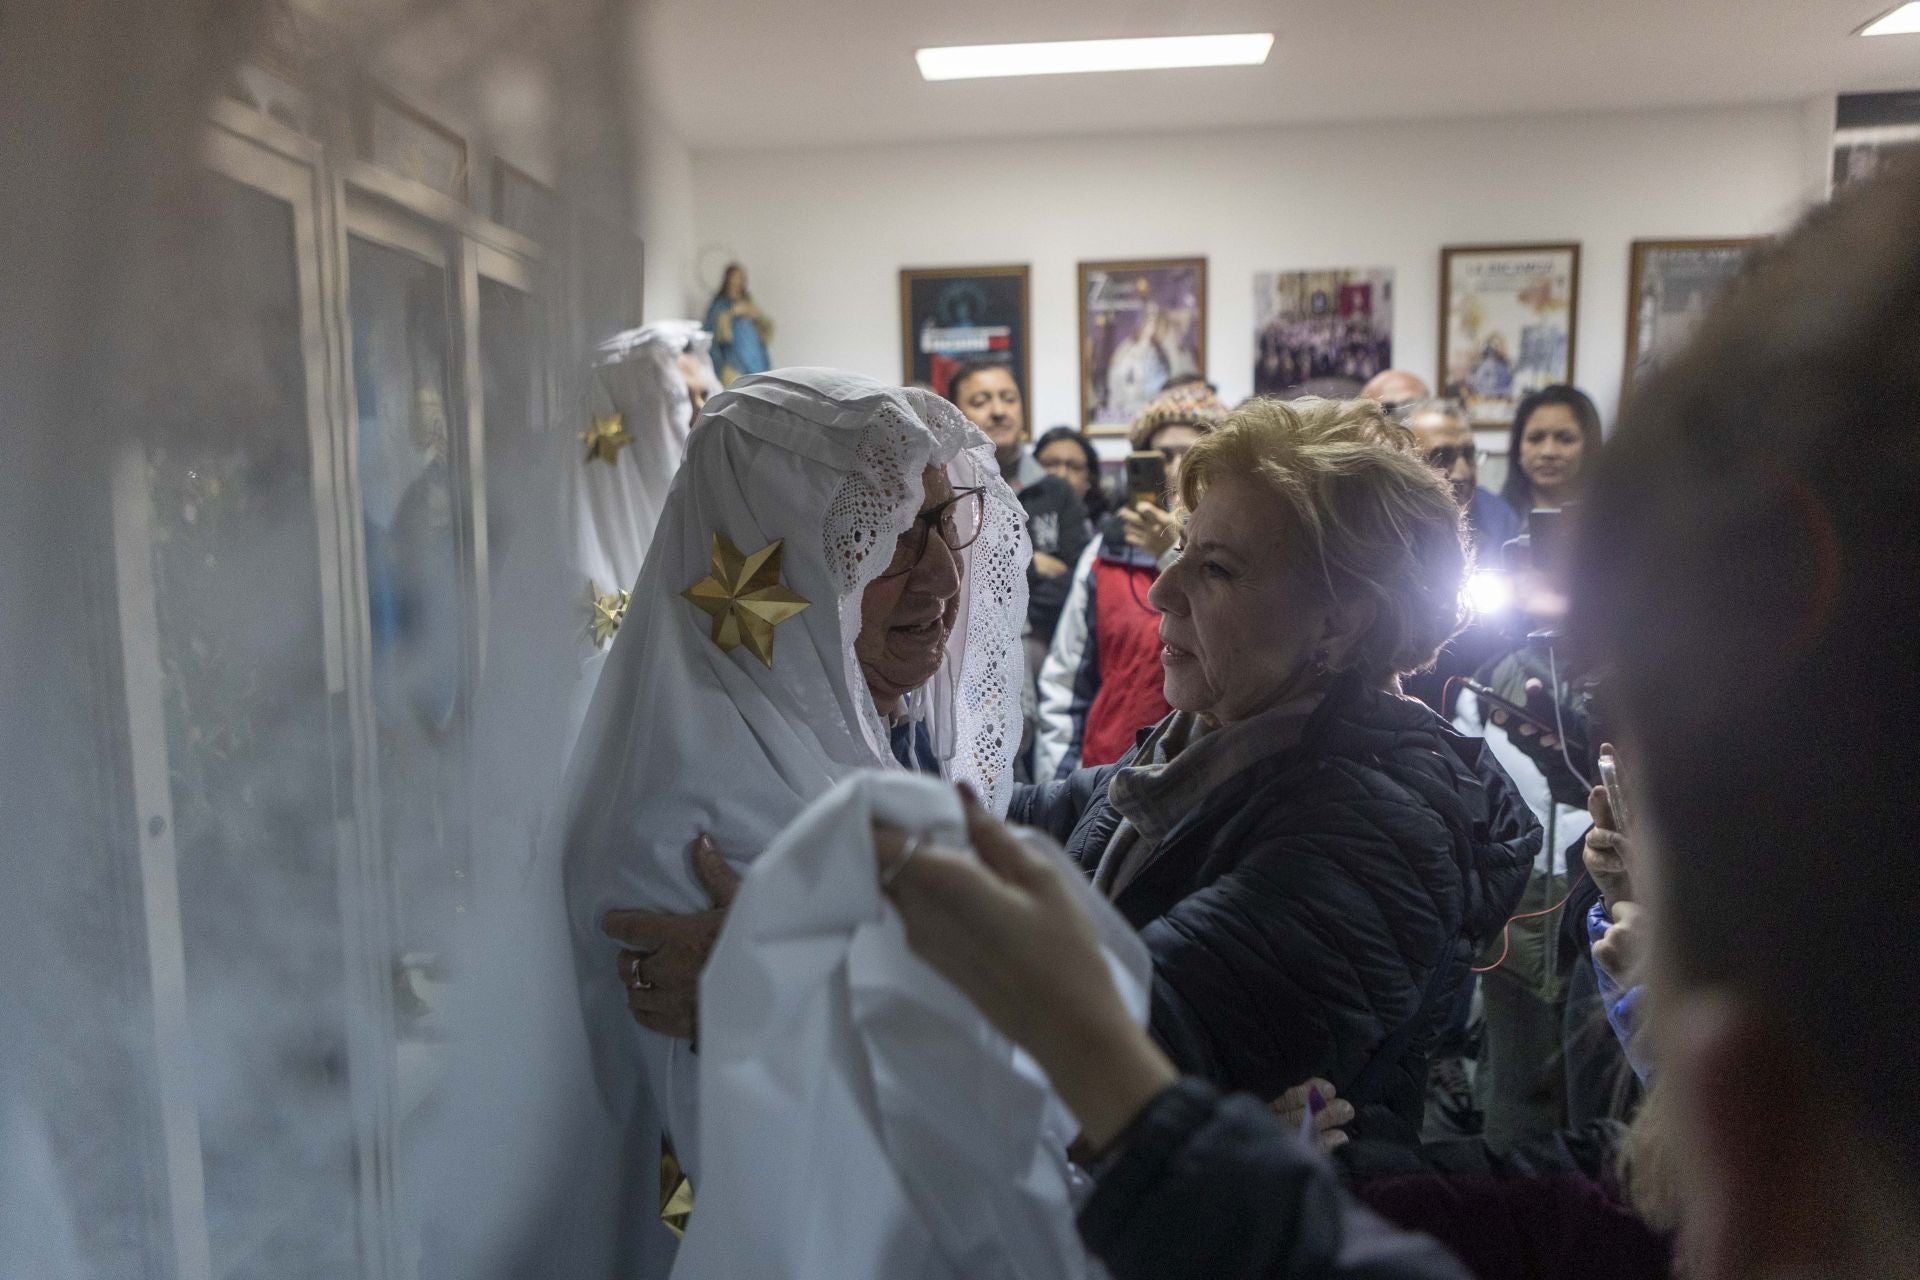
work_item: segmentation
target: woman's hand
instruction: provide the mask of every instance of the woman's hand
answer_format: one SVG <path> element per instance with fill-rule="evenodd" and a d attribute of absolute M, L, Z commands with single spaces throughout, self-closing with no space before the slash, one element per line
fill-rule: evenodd
<path fill-rule="evenodd" d="M 1334 1086 L 1324 1079 L 1314 1078 L 1290 1089 L 1269 1105 L 1291 1132 L 1304 1135 L 1309 1126 L 1308 1115 L 1313 1115 L 1310 1123 L 1313 1143 L 1322 1154 L 1327 1154 L 1349 1141 L 1349 1135 L 1339 1128 L 1355 1119 L 1352 1103 L 1338 1098 Z"/>
<path fill-rule="evenodd" d="M 1032 560 L 1033 567 L 1041 578 L 1055 578 L 1066 574 L 1070 567 L 1060 558 L 1041 552 L 1034 552 Z"/>
<path fill-rule="evenodd" d="M 741 881 L 710 837 L 703 833 L 691 848 L 695 875 L 715 906 L 711 911 L 682 915 L 633 909 L 610 909 L 602 919 L 602 932 L 624 946 L 617 959 L 618 978 L 626 989 L 629 1011 L 640 1026 L 670 1037 L 692 1040 L 697 1034 L 698 981 Z"/>
<path fill-rule="evenodd" d="M 1632 848 L 1628 837 L 1620 831 L 1605 786 L 1596 786 L 1590 791 L 1588 808 L 1594 824 L 1587 834 L 1583 848 L 1583 862 L 1589 875 L 1599 889 L 1609 914 L 1617 917 L 1618 908 L 1635 898 L 1632 881 Z"/>
<path fill-rule="evenodd" d="M 1152 503 L 1141 503 L 1136 507 L 1122 508 L 1118 514 L 1124 525 L 1126 542 L 1143 550 L 1157 562 L 1179 543 L 1180 522 L 1172 515 Z"/>
<path fill-rule="evenodd" d="M 1050 861 L 1032 851 L 963 790 L 970 840 L 979 859 L 925 844 L 910 846 L 901 832 L 877 824 L 874 833 L 883 889 L 900 913 L 911 949 L 953 984 L 1010 1040 L 1027 1050 L 1042 1067 L 1096 1149 L 1107 1146 L 1148 1102 L 1178 1078 L 1172 1065 L 1130 1018 L 1112 981 L 1090 916 Z"/>

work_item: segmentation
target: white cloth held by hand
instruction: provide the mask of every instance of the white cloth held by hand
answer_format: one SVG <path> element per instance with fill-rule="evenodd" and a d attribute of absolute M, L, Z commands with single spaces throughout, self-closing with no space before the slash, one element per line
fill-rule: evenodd
<path fill-rule="evenodd" d="M 801 813 L 749 870 L 702 980 L 700 1167 L 691 1222 L 674 1274 L 677 1280 L 1014 1280 L 1069 1280 L 1101 1274 L 1078 1240 L 1064 1150 L 1076 1128 L 1032 1061 L 997 1033 L 960 993 L 910 952 L 899 916 L 879 892 L 871 823 L 878 820 L 954 849 L 967 849 L 964 815 L 951 787 L 912 775 L 871 773 L 849 778 Z M 1095 922 L 1130 1011 L 1144 1022 L 1151 962 L 1136 934 L 1067 867 Z"/>

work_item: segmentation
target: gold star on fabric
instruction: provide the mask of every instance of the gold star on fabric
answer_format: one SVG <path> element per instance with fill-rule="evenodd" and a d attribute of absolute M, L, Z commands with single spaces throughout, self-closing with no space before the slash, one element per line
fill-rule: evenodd
<path fill-rule="evenodd" d="M 684 598 L 712 617 L 711 640 L 725 653 L 743 645 L 770 669 L 775 626 L 811 606 L 809 602 L 780 583 L 783 540 L 777 540 L 750 556 L 745 555 L 728 539 L 717 532 L 713 538 L 711 575 L 681 592 Z"/>
<path fill-rule="evenodd" d="M 591 577 L 588 584 L 591 614 L 590 629 L 596 647 L 603 646 L 619 629 L 630 602 L 630 592 L 622 590 L 611 593 L 601 593 Z"/>
<path fill-rule="evenodd" d="M 589 464 L 596 459 L 606 462 L 610 467 L 616 463 L 620 449 L 632 443 L 635 437 L 625 429 L 622 416 L 617 412 L 606 416 L 594 415 L 591 429 L 580 434 L 580 439 L 587 447 L 585 462 Z"/>
<path fill-rule="evenodd" d="M 683 1238 L 694 1206 L 694 1195 L 692 1187 L 679 1165 L 671 1144 L 663 1134 L 660 1161 L 660 1189 L 661 1197 L 660 1220 L 678 1238 Z"/>

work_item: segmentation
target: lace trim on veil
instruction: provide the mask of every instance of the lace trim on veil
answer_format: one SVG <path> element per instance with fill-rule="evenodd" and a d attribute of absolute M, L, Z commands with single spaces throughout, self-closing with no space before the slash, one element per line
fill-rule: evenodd
<path fill-rule="evenodd" d="M 953 781 L 966 781 L 996 813 L 1010 801 L 1012 759 L 1019 742 L 1020 684 L 1025 675 L 1020 630 L 1025 618 L 1027 541 L 1023 513 L 998 475 L 991 448 L 952 405 L 936 396 L 910 389 L 904 393 L 920 416 L 916 419 L 891 402 L 882 402 L 861 432 L 855 462 L 829 502 L 822 526 L 824 557 L 833 577 L 843 637 L 858 635 L 863 591 L 886 567 L 895 539 L 910 526 L 922 498 L 920 474 L 926 465 L 948 465 L 960 458 L 988 489 L 981 535 L 965 554 L 966 590 L 946 659 L 923 696 L 913 699 L 913 715 L 924 720 Z M 866 682 L 849 643 L 844 654 L 846 687 L 853 692 L 860 737 L 880 760 L 890 759 L 888 731 L 869 700 L 856 696 Z"/>

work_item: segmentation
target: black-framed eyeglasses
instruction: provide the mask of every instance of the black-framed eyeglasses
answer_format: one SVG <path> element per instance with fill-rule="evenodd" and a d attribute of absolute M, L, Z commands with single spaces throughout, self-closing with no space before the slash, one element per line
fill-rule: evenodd
<path fill-rule="evenodd" d="M 958 553 L 972 545 L 984 526 L 984 487 L 958 488 L 952 498 L 917 515 L 912 525 L 900 535 L 890 567 L 878 577 L 887 578 L 907 573 L 919 564 L 927 549 L 930 530 L 937 528 L 948 548 Z"/>
<path fill-rule="evenodd" d="M 1450 445 L 1436 447 L 1427 451 L 1425 457 L 1428 464 L 1439 471 L 1450 472 L 1457 462 L 1464 459 L 1471 465 L 1477 465 L 1485 456 L 1475 445 Z"/>

